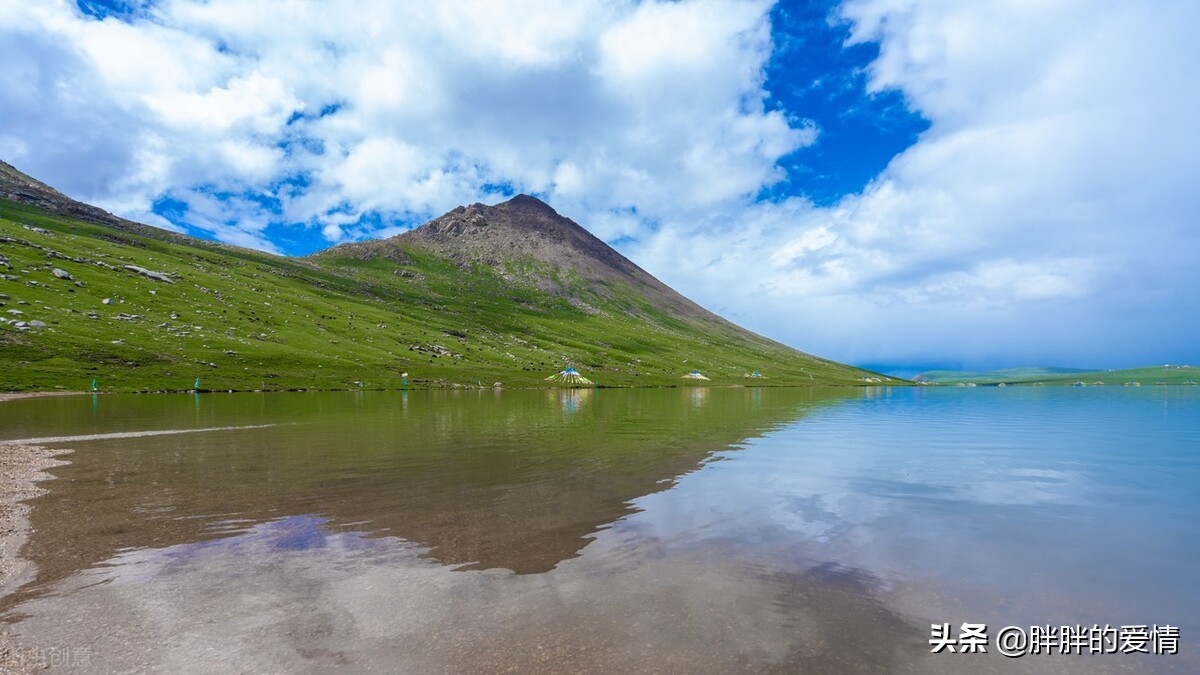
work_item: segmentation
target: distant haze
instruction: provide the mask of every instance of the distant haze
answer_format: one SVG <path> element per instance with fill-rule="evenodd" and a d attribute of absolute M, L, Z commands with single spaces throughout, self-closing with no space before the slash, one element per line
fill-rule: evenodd
<path fill-rule="evenodd" d="M 1196 76 L 1200 71 L 1200 3 L 1178 0 L 1144 3 L 847 0 L 798 4 L 727 0 L 401 3 L 367 0 L 348 12 L 341 3 L 220 0 L 60 1 L 0 5 L 0 158 L 74 197 L 153 225 L 277 253 L 306 254 L 335 244 L 398 234 L 462 204 L 501 202 L 520 192 L 536 195 L 687 297 L 748 328 L 817 355 L 893 372 L 1038 366 L 1097 368 L 1200 363 L 1200 206 Z"/>

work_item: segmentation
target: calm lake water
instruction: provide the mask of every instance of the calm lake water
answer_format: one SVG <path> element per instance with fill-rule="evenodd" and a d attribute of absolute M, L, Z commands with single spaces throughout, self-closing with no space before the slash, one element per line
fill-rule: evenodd
<path fill-rule="evenodd" d="M 591 390 L 110 396 L 22 400 L 0 404 L 0 439 L 271 424 L 266 427 L 59 444 L 76 450 L 32 506 L 33 533 L 24 553 L 38 565 L 38 579 L 0 602 L 5 628 L 22 646 L 64 656 L 80 672 L 360 672 L 1160 672 L 1200 673 L 1200 388 L 1083 388 L 996 388 Z M 1168 624 L 1180 628 L 1179 655 L 1064 655 L 930 654 L 931 624 L 987 623 L 991 637 L 1003 626 Z"/>

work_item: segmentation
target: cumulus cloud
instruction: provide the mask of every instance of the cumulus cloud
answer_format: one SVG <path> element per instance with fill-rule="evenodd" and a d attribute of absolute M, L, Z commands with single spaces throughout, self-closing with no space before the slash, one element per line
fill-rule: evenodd
<path fill-rule="evenodd" d="M 642 251 L 669 280 L 764 331 L 821 352 L 859 361 L 1006 364 L 1046 362 L 1099 366 L 1195 357 L 1189 337 L 1200 328 L 1195 271 L 1200 263 L 1200 193 L 1186 185 L 1199 168 L 1200 129 L 1189 120 L 1200 99 L 1191 81 L 1200 68 L 1200 53 L 1189 30 L 1200 18 L 1200 7 L 1187 2 L 1094 4 L 1070 1 L 977 3 L 851 0 L 840 7 L 840 17 L 852 24 L 852 41 L 879 42 L 880 54 L 870 67 L 870 90 L 899 89 L 931 127 L 862 192 L 825 209 L 800 202 L 743 203 L 713 218 L 741 223 L 738 234 L 710 236 L 700 245 L 711 268 L 699 274 L 671 263 L 671 252 L 690 240 L 693 224 L 669 223 Z"/>
<path fill-rule="evenodd" d="M 93 19 L 62 0 L 33 6 L 13 2 L 3 9 L 8 37 L 65 45 L 53 59 L 12 49 L 14 69 L 44 67 L 57 79 L 72 78 L 102 92 L 124 122 L 96 137 L 119 139 L 119 162 L 88 161 L 69 168 L 42 161 L 43 139 L 35 151 L 9 140 L 4 147 L 10 160 L 77 195 L 136 217 L 146 215 L 164 194 L 189 204 L 188 193 L 244 194 L 278 200 L 278 221 L 320 228 L 331 240 L 349 236 L 361 215 L 380 214 L 383 221 L 418 221 L 465 202 L 494 199 L 508 189 L 546 194 L 576 211 L 601 213 L 634 207 L 650 216 L 671 211 L 679 201 L 698 207 L 747 196 L 781 177 L 775 160 L 814 140 L 810 123 L 764 107 L 762 66 L 771 53 L 769 3 L 726 0 L 693 0 L 681 3 L 587 2 L 445 2 L 427 6 L 370 0 L 358 4 L 168 0 L 145 7 L 132 17 Z M 5 93 L 5 110 L 31 110 L 27 100 L 45 95 Z M 212 218 L 183 215 L 188 224 L 214 233 Z M 305 184 L 299 192 L 279 192 L 282 181 Z M 84 96 L 65 109 L 88 115 Z M 64 154 L 77 145 L 57 143 Z M 85 176 L 106 176 L 100 185 Z M 248 234 L 262 227 L 246 223 Z"/>
<path fill-rule="evenodd" d="M 304 228 L 326 242 L 390 234 L 463 203 L 496 201 L 511 191 L 537 192 L 689 296 L 753 328 L 822 355 L 861 362 L 982 359 L 1079 364 L 1176 359 L 1193 352 L 1185 336 L 1200 330 L 1194 275 L 1200 256 L 1196 230 L 1200 193 L 1194 190 L 1200 130 L 1190 119 L 1200 96 L 1193 83 L 1200 61 L 1188 27 L 1200 24 L 1200 6 L 1189 2 L 1095 4 L 1077 1 L 964 3 L 947 0 L 845 0 L 830 17 L 851 27 L 851 41 L 879 44 L 866 84 L 870 92 L 899 91 L 930 127 L 863 190 L 817 208 L 797 189 L 782 198 L 762 199 L 763 190 L 785 179 L 780 160 L 821 141 L 805 111 L 770 107 L 764 71 L 773 51 L 769 1 L 555 2 L 321 3 L 162 0 L 119 19 L 86 17 L 72 2 L 0 2 L 0 156 L 71 194 L 136 219 L 159 223 L 167 199 L 172 221 L 229 242 L 275 251 L 277 228 Z"/>

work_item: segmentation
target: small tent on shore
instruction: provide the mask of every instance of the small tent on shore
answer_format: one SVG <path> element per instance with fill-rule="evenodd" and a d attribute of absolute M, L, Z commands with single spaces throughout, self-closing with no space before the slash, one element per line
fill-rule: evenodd
<path fill-rule="evenodd" d="M 688 374 L 681 377 L 684 379 L 688 379 L 709 381 L 711 379 L 701 374 L 698 370 L 693 370 Z"/>
<path fill-rule="evenodd" d="M 546 381 L 557 382 L 569 384 L 575 384 L 588 385 L 593 384 L 592 381 L 582 375 L 572 367 L 569 367 L 564 370 L 545 378 Z"/>

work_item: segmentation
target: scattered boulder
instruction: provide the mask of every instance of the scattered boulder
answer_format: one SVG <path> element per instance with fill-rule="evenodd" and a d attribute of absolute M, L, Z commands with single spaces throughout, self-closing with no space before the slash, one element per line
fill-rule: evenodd
<path fill-rule="evenodd" d="M 166 274 L 161 272 L 154 271 L 134 265 L 125 265 L 124 268 L 146 277 L 156 280 L 168 283 L 175 283 L 175 280 Z"/>
<path fill-rule="evenodd" d="M 449 357 L 458 359 L 462 358 L 462 354 L 458 353 L 454 353 L 447 349 L 443 346 L 434 344 L 429 346 L 423 345 L 410 345 L 409 350 L 414 351 L 427 353 L 435 357 Z"/>
<path fill-rule="evenodd" d="M 68 272 L 59 268 L 52 268 L 52 274 L 57 278 L 67 280 L 72 280 L 72 275 Z"/>
<path fill-rule="evenodd" d="M 41 329 L 46 328 L 46 324 L 39 320 L 33 320 L 29 322 L 30 326 L 37 329 Z"/>
<path fill-rule="evenodd" d="M 111 298 L 103 298 L 101 302 L 106 305 L 112 304 L 112 302 Z"/>

